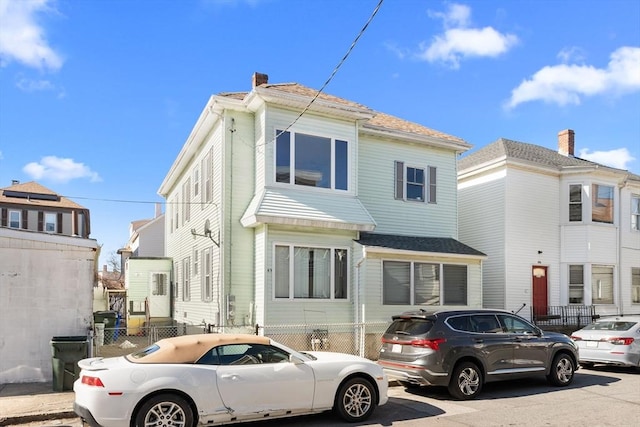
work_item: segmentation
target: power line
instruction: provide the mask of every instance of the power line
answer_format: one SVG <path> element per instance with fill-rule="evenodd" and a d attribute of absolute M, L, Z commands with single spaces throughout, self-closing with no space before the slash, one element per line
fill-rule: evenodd
<path fill-rule="evenodd" d="M 282 134 L 286 132 L 308 111 L 311 106 L 332 80 L 341 66 L 342 66 L 355 47 L 359 40 L 366 30 L 378 12 L 384 0 L 379 0 L 371 15 L 355 38 L 347 51 L 325 82 L 306 106 L 299 114 L 285 129 L 281 131 L 271 140 L 268 142 L 273 142 Z"/>

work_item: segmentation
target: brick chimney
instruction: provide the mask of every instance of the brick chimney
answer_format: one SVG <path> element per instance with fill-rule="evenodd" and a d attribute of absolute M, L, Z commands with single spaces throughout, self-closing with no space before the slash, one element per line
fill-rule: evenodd
<path fill-rule="evenodd" d="M 155 218 L 157 218 L 161 216 L 162 214 L 162 207 L 161 203 L 155 203 Z"/>
<path fill-rule="evenodd" d="M 574 131 L 570 129 L 566 129 L 558 133 L 558 152 L 563 155 L 568 156 L 574 156 Z"/>
<path fill-rule="evenodd" d="M 263 84 L 267 84 L 268 82 L 268 76 L 269 75 L 256 72 L 255 72 L 252 77 L 252 87 L 254 88 Z"/>

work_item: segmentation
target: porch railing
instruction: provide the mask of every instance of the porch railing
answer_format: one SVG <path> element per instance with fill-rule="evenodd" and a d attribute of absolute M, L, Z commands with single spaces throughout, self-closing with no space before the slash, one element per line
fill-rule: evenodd
<path fill-rule="evenodd" d="M 568 305 L 566 306 L 547 306 L 546 309 L 541 307 L 531 307 L 531 318 L 537 326 L 554 326 L 563 327 L 570 326 L 578 329 L 591 323 L 601 316 L 596 313 L 595 306 Z"/>

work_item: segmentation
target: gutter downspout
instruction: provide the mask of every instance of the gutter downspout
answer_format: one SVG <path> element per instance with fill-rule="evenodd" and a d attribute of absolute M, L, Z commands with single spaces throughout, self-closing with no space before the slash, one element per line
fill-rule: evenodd
<path fill-rule="evenodd" d="M 359 305 L 361 288 L 360 283 L 361 267 L 365 260 L 366 262 L 366 248 L 367 247 L 363 246 L 362 254 L 362 258 L 356 263 L 356 288 L 354 294 L 354 316 L 355 324 L 357 325 L 360 332 L 358 342 L 358 354 L 362 357 L 364 357 L 365 348 L 365 344 L 364 317 L 364 304 L 362 310 L 362 319 L 360 318 L 359 311 Z"/>

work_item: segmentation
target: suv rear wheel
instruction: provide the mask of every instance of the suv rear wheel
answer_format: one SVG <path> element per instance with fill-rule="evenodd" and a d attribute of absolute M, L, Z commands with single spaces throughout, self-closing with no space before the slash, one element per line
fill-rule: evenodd
<path fill-rule="evenodd" d="M 467 400 L 475 398 L 480 392 L 482 388 L 483 380 L 482 373 L 476 364 L 472 362 L 463 362 L 455 367 L 448 389 L 449 393 L 454 397 L 461 400 Z"/>

